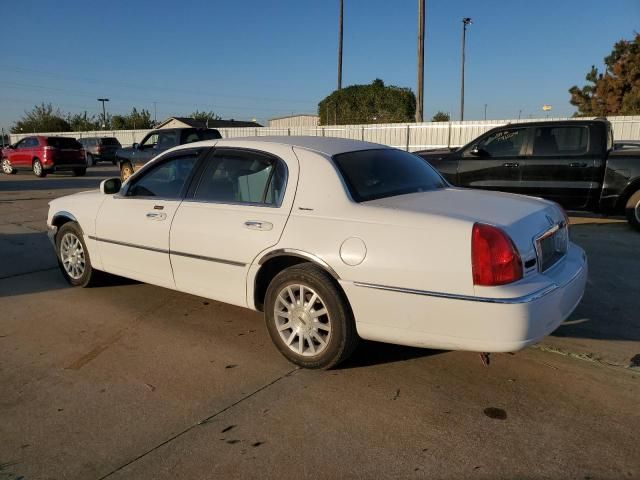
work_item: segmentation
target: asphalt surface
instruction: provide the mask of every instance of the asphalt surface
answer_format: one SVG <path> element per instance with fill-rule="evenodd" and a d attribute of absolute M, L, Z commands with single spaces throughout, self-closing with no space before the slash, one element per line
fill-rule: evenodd
<path fill-rule="evenodd" d="M 53 175 L 41 180 L 25 173 L 0 177 L 0 479 L 66 479 L 373 478 L 531 478 L 620 479 L 640 477 L 640 235 L 624 223 L 580 215 L 572 228 L 572 239 L 588 250 L 591 271 L 586 297 L 571 318 L 540 345 L 515 354 L 493 355 L 490 367 L 484 367 L 477 354 L 416 349 L 365 342 L 340 369 L 324 372 L 295 369 L 271 345 L 261 314 L 141 283 L 120 281 L 95 289 L 70 289 L 57 270 L 55 257 L 44 232 L 48 199 L 97 186 L 101 179 L 118 173 L 111 167 L 96 167 L 83 178 Z"/>

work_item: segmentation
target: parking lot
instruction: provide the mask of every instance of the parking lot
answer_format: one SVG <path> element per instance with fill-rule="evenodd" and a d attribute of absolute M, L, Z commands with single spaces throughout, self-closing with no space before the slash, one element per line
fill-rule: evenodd
<path fill-rule="evenodd" d="M 28 173 L 0 177 L 0 479 L 14 479 L 313 478 L 547 478 L 604 479 L 640 478 L 640 277 L 640 236 L 623 221 L 580 215 L 572 216 L 572 239 L 588 251 L 591 275 L 583 302 L 564 325 L 538 345 L 517 354 L 492 354 L 490 367 L 484 367 L 477 353 L 435 351 L 364 342 L 349 361 L 332 371 L 310 371 L 293 368 L 273 347 L 261 315 L 255 312 L 140 283 L 119 280 L 93 289 L 72 289 L 65 283 L 46 235 L 47 201 L 59 196 L 97 187 L 101 179 L 118 174 L 114 166 L 90 168 L 85 178 L 54 174 L 41 180 Z"/>

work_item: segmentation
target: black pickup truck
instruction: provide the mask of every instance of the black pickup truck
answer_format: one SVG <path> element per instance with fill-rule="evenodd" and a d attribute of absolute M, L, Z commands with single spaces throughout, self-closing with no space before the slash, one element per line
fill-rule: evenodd
<path fill-rule="evenodd" d="M 555 201 L 570 210 L 585 210 L 614 215 L 625 214 L 630 224 L 640 230 L 640 150 L 628 149 L 615 150 L 611 125 L 605 119 L 539 122 L 510 124 L 490 130 L 466 145 L 457 149 L 429 150 L 415 152 L 440 171 L 449 182 L 456 186 L 503 191 L 546 198 Z"/>
<path fill-rule="evenodd" d="M 200 128 L 167 128 L 150 131 L 143 139 L 140 143 L 134 143 L 132 147 L 122 148 L 116 151 L 116 160 L 119 165 L 121 178 L 123 182 L 130 177 L 133 173 L 150 160 L 166 150 L 176 146 L 203 140 L 222 139 L 220 132 L 216 129 Z"/>

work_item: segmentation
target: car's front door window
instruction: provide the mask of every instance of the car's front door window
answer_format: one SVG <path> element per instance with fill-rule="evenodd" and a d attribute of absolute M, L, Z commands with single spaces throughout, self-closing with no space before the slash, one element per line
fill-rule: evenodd
<path fill-rule="evenodd" d="M 158 141 L 158 134 L 154 133 L 146 137 L 141 143 L 139 148 L 143 150 L 153 148 L 157 145 Z"/>
<path fill-rule="evenodd" d="M 198 158 L 198 152 L 194 151 L 170 158 L 155 165 L 135 179 L 127 191 L 126 197 L 157 197 L 167 199 L 177 199 L 181 198 L 187 179 L 189 178 Z"/>
<path fill-rule="evenodd" d="M 527 129 L 521 128 L 517 129 L 509 129 L 501 130 L 482 139 L 475 147 L 475 151 L 480 157 L 487 158 L 496 158 L 515 157 L 519 156 L 523 145 L 526 139 Z"/>

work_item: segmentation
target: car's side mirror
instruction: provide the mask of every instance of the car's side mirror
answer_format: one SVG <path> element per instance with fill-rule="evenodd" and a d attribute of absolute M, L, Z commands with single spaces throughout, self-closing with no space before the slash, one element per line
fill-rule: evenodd
<path fill-rule="evenodd" d="M 470 151 L 469 153 L 474 156 L 481 156 L 481 151 L 476 144 Z"/>
<path fill-rule="evenodd" d="M 140 149 L 140 144 L 136 142 L 134 143 L 133 143 L 132 147 L 135 149 Z"/>
<path fill-rule="evenodd" d="M 122 186 L 122 182 L 120 178 L 114 177 L 116 178 L 112 178 L 104 180 L 100 184 L 100 191 L 104 194 L 115 194 L 119 192 Z"/>

